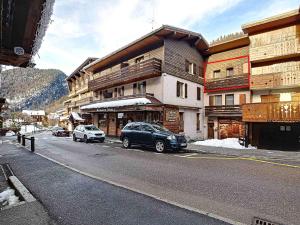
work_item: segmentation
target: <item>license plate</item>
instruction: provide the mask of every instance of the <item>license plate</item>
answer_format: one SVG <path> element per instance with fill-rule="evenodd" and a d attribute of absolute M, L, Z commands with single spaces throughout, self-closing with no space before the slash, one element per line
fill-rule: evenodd
<path fill-rule="evenodd" d="M 185 143 L 181 143 L 181 146 L 187 146 L 187 144 Z"/>

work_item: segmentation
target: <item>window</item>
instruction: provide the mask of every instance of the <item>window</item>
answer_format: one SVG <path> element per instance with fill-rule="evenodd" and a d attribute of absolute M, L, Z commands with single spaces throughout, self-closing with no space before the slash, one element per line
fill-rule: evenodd
<path fill-rule="evenodd" d="M 137 94 L 137 83 L 134 83 L 133 86 L 133 95 Z"/>
<path fill-rule="evenodd" d="M 113 92 L 108 92 L 106 89 L 103 93 L 103 98 L 105 99 L 114 97 L 113 96 Z"/>
<path fill-rule="evenodd" d="M 124 96 L 124 86 L 120 87 L 122 88 L 118 88 L 118 95 L 119 97 Z"/>
<path fill-rule="evenodd" d="M 115 98 L 119 96 L 117 94 L 118 90 L 117 88 L 114 88 L 114 96 Z"/>
<path fill-rule="evenodd" d="M 234 72 L 233 68 L 231 67 L 232 68 L 227 68 L 226 71 L 226 76 L 228 77 L 233 76 Z"/>
<path fill-rule="evenodd" d="M 195 75 L 196 73 L 196 64 L 194 63 L 192 63 L 187 60 L 185 62 L 185 71 L 190 74 Z"/>
<path fill-rule="evenodd" d="M 196 130 L 199 131 L 200 129 L 200 113 L 197 113 L 196 116 L 196 127 L 197 125 Z"/>
<path fill-rule="evenodd" d="M 183 98 L 184 96 L 184 83 L 177 81 L 177 89 L 176 87 L 177 93 L 177 97 L 179 97 Z"/>
<path fill-rule="evenodd" d="M 148 125 L 141 125 L 141 129 L 142 131 L 146 131 L 150 132 L 154 131 L 154 129 Z"/>
<path fill-rule="evenodd" d="M 220 78 L 221 74 L 221 71 L 220 70 L 216 70 L 214 71 L 213 72 L 213 78 Z"/>
<path fill-rule="evenodd" d="M 215 96 L 214 97 L 214 105 L 217 106 L 221 106 L 222 104 L 222 95 L 217 95 Z"/>
<path fill-rule="evenodd" d="M 146 94 L 146 81 L 142 81 L 144 82 L 138 83 L 138 94 Z"/>
<path fill-rule="evenodd" d="M 201 88 L 199 87 L 197 87 L 197 100 L 201 100 Z"/>
<path fill-rule="evenodd" d="M 135 63 L 138 63 L 144 60 L 144 56 L 141 56 L 135 59 Z"/>
<path fill-rule="evenodd" d="M 226 95 L 225 96 L 225 105 L 234 105 L 234 94 L 228 94 Z"/>

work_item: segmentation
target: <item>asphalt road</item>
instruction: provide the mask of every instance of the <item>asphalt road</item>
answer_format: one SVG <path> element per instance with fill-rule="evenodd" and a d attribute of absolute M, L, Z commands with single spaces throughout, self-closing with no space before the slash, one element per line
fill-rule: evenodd
<path fill-rule="evenodd" d="M 121 148 L 120 144 L 103 143 L 88 143 L 74 142 L 69 138 L 58 138 L 45 133 L 37 135 L 37 152 L 48 157 L 74 168 L 97 177 L 167 200 L 208 212 L 250 225 L 254 216 L 263 218 L 283 224 L 299 224 L 300 218 L 300 169 L 248 160 L 238 160 L 225 157 L 218 157 L 214 155 L 185 153 L 177 154 L 158 154 L 148 150 L 131 149 L 127 150 Z"/>
<path fill-rule="evenodd" d="M 207 216 L 177 207 L 132 191 L 103 182 L 78 173 L 30 152 L 22 148 L 6 143 L 0 145 L 0 163 L 9 163 L 15 174 L 21 181 L 43 205 L 53 220 L 47 222 L 37 224 L 53 224 L 53 221 L 61 225 L 92 225 L 96 224 L 111 225 L 159 225 L 163 224 L 168 225 L 228 225 L 227 223 Z M 11 218 L 11 224 L 15 224 L 14 218 Z M 36 213 L 36 211 L 32 211 L 27 213 Z"/>

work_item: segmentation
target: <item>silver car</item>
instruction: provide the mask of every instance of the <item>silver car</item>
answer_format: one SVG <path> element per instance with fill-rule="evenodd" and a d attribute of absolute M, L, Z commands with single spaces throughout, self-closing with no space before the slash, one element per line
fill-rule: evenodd
<path fill-rule="evenodd" d="M 105 138 L 105 133 L 93 125 L 79 125 L 74 129 L 73 136 L 73 141 L 81 140 L 87 143 L 91 141 L 97 141 L 104 142 Z"/>

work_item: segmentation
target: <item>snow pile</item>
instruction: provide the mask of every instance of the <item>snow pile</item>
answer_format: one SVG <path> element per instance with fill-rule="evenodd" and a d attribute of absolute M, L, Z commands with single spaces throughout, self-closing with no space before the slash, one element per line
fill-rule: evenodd
<path fill-rule="evenodd" d="M 15 136 L 16 135 L 15 132 L 14 132 L 10 130 L 11 131 L 6 132 L 5 136 L 11 137 L 9 136 Z"/>
<path fill-rule="evenodd" d="M 35 131 L 39 131 L 41 129 L 33 125 L 22 125 L 21 128 L 20 133 L 22 134 L 31 133 Z"/>
<path fill-rule="evenodd" d="M 250 145 L 247 148 L 239 144 L 239 142 L 238 138 L 228 138 L 226 139 L 211 139 L 202 141 L 198 141 L 193 143 L 195 145 L 209 146 L 218 147 L 230 148 L 237 149 L 255 149 L 257 148 Z"/>
<path fill-rule="evenodd" d="M 84 119 L 80 117 L 80 115 L 79 114 L 75 112 L 71 112 L 71 114 L 74 120 L 80 121 L 84 121 Z"/>
<path fill-rule="evenodd" d="M 90 109 L 105 108 L 118 107 L 134 105 L 141 105 L 150 104 L 151 102 L 149 99 L 145 98 L 136 98 L 132 99 L 127 99 L 111 101 L 96 103 L 80 107 L 82 108 L 80 109 Z"/>
<path fill-rule="evenodd" d="M 20 202 L 18 197 L 15 195 L 15 191 L 13 189 L 9 188 L 6 189 L 6 190 L 0 193 L 0 204 L 3 206 L 8 205 L 12 205 L 16 204 Z"/>

